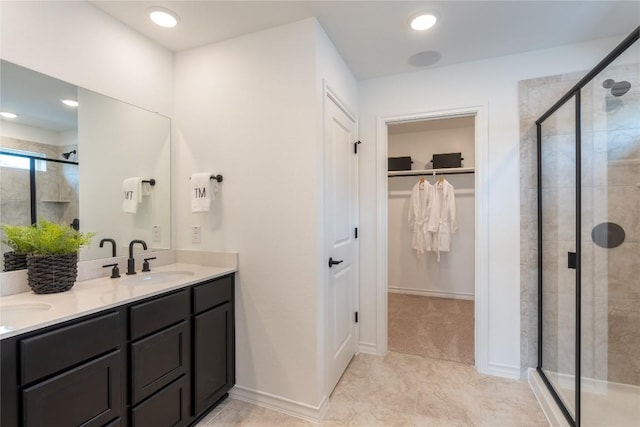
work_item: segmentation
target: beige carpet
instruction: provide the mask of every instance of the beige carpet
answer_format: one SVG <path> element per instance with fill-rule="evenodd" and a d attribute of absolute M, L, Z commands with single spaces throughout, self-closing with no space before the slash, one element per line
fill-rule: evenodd
<path fill-rule="evenodd" d="M 388 293 L 388 347 L 391 351 L 470 364 L 474 364 L 474 301 Z"/>

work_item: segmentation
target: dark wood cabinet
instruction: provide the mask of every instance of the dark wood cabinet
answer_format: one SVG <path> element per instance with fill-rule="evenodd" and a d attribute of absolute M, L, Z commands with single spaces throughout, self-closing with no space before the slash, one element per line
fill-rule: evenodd
<path fill-rule="evenodd" d="M 121 360 L 120 351 L 116 351 L 29 387 L 22 391 L 23 407 L 22 425 L 26 427 L 65 426 L 85 426 L 90 427 L 107 425 L 122 415 L 122 389 L 120 381 Z"/>
<path fill-rule="evenodd" d="M 2 340 L 2 361 L 1 420 L 2 426 L 23 427 L 52 426 L 56 427 L 117 425 L 125 414 L 125 378 L 126 370 L 124 325 L 122 309 L 108 311 L 27 334 Z"/>
<path fill-rule="evenodd" d="M 194 367 L 193 384 L 195 411 L 196 417 L 210 407 L 226 394 L 233 385 L 235 373 L 233 343 L 233 311 L 229 302 L 195 316 L 193 321 L 194 357 Z"/>
<path fill-rule="evenodd" d="M 181 376 L 188 374 L 190 348 L 189 343 L 189 324 L 187 319 L 174 326 L 133 343 L 131 347 L 131 384 L 132 402 L 136 404 Z"/>
<path fill-rule="evenodd" d="M 184 426 L 193 425 L 224 398 L 235 382 L 234 293 L 234 276 L 228 275 L 178 290 L 36 331 L 1 340 L 1 360 L 0 427 L 136 426 L 141 427 Z"/>
<path fill-rule="evenodd" d="M 132 427 L 179 427 L 188 425 L 190 420 L 189 414 L 188 393 L 188 376 L 184 375 L 177 380 L 162 389 L 151 397 L 132 409 L 131 420 Z"/>
<path fill-rule="evenodd" d="M 235 333 L 234 310 L 234 276 L 227 276 L 216 281 L 206 282 L 193 288 L 193 363 L 192 384 L 194 417 L 199 418 L 220 400 L 224 398 L 235 383 Z"/>

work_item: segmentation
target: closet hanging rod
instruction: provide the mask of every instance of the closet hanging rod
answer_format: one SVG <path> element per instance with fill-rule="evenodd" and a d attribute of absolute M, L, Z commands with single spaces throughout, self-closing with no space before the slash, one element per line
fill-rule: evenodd
<path fill-rule="evenodd" d="M 439 169 L 403 171 L 392 171 L 388 172 L 388 177 L 396 177 L 419 176 L 429 176 L 451 174 L 471 174 L 475 173 L 475 168 L 451 168 L 449 169 Z"/>

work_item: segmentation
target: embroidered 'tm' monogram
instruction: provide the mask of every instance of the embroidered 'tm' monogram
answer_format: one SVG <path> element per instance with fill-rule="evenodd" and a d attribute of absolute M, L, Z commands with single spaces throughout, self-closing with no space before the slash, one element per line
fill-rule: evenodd
<path fill-rule="evenodd" d="M 202 188 L 194 188 L 195 193 L 195 197 L 196 199 L 201 198 L 206 198 L 206 188 L 204 187 Z"/>
<path fill-rule="evenodd" d="M 125 200 L 132 200 L 133 198 L 133 191 L 129 190 L 124 192 L 124 196 Z"/>

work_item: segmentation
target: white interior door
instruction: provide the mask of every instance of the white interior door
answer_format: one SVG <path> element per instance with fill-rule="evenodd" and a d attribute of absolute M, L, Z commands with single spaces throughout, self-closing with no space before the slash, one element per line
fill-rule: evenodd
<path fill-rule="evenodd" d="M 336 104 L 330 95 L 326 97 L 324 117 L 325 187 L 326 266 L 327 270 L 326 297 L 326 320 L 325 327 L 326 335 L 325 346 L 327 394 L 332 392 L 356 351 L 357 340 L 356 310 L 357 304 L 357 286 L 358 274 L 356 228 L 358 214 L 357 195 L 357 183 L 356 124 L 354 119 Z"/>

